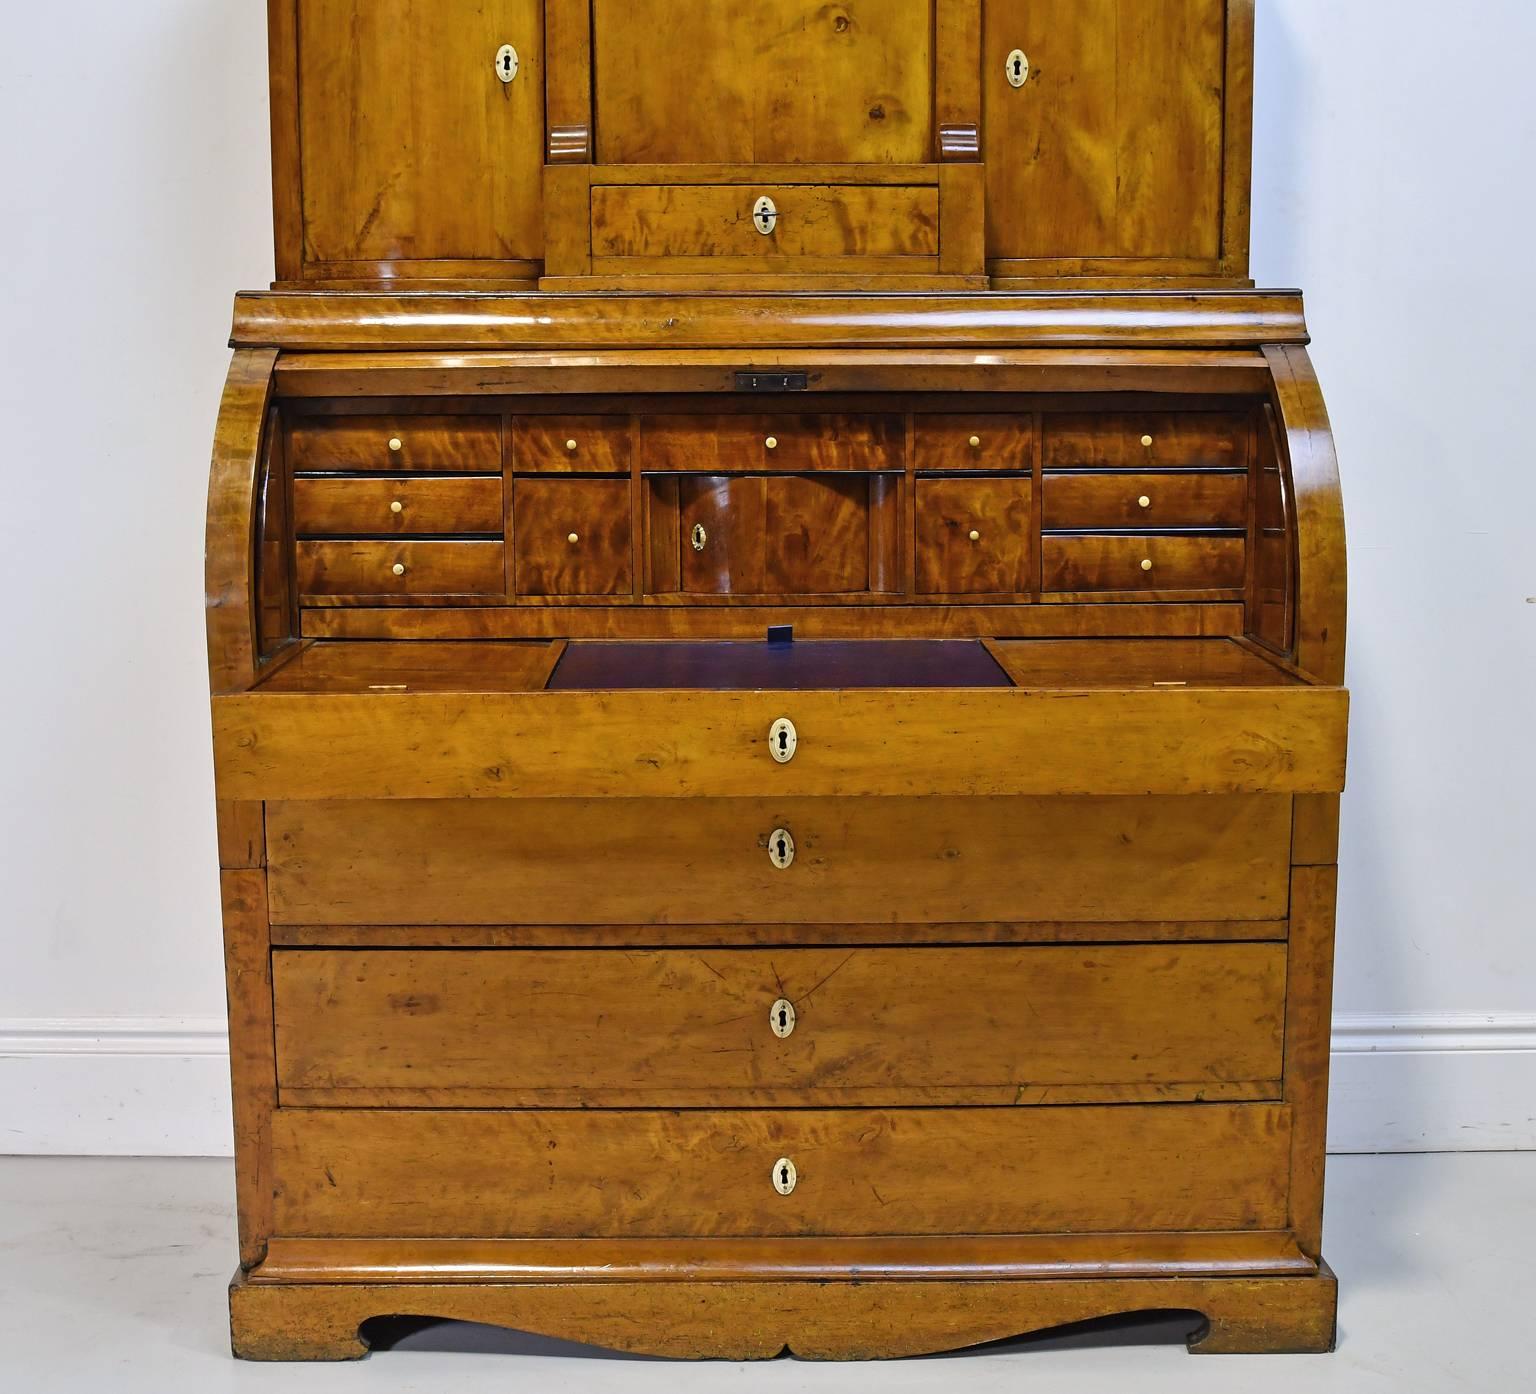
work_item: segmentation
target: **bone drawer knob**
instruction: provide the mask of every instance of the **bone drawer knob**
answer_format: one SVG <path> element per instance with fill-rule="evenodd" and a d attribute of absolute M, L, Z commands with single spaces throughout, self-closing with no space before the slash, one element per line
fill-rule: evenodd
<path fill-rule="evenodd" d="M 1141 437 L 1141 443 L 1143 447 L 1150 448 L 1154 442 L 1152 436 L 1148 434 Z"/>
<path fill-rule="evenodd" d="M 1150 558 L 1146 559 L 1143 559 L 1141 563 L 1141 569 L 1145 572 L 1150 572 L 1153 568 L 1153 564 Z"/>
<path fill-rule="evenodd" d="M 405 575 L 406 570 L 405 564 L 400 563 L 395 563 L 392 567 L 392 573 L 397 577 Z"/>
<path fill-rule="evenodd" d="M 969 540 L 974 543 L 979 542 L 981 535 L 979 531 L 974 529 L 969 532 Z"/>
<path fill-rule="evenodd" d="M 570 532 L 567 539 L 569 544 L 574 545 L 579 542 L 579 535 L 575 532 Z"/>
<path fill-rule="evenodd" d="M 1148 509 L 1151 505 L 1151 501 L 1149 496 L 1143 495 L 1137 499 L 1138 506 L 1143 509 Z"/>
<path fill-rule="evenodd" d="M 777 438 L 773 436 L 766 437 L 765 445 L 767 449 L 772 450 L 776 449 L 779 443 Z"/>
<path fill-rule="evenodd" d="M 574 439 L 567 439 L 565 443 L 565 447 L 568 452 L 575 452 L 578 448 L 578 442 Z"/>
<path fill-rule="evenodd" d="M 974 449 L 979 449 L 982 443 L 980 437 L 976 435 L 972 435 L 969 439 L 969 446 Z"/>
<path fill-rule="evenodd" d="M 389 451 L 398 453 L 403 447 L 403 441 L 398 437 L 392 437 L 388 442 Z"/>
<path fill-rule="evenodd" d="M 403 512 L 403 505 L 401 501 L 397 500 L 391 502 L 390 507 L 390 511 L 394 514 L 399 514 Z"/>

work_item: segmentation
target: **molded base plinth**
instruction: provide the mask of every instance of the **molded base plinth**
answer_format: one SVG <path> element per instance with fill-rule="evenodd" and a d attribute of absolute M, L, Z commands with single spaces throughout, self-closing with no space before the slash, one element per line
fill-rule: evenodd
<path fill-rule="evenodd" d="M 412 1316 L 484 1323 L 639 1354 L 678 1358 L 767 1359 L 787 1352 L 803 1359 L 840 1360 L 891 1358 L 944 1352 L 1099 1317 L 1150 1311 L 1191 1311 L 1201 1320 L 1193 1321 L 1188 1349 L 1197 1353 L 1317 1353 L 1334 1348 L 1337 1290 L 1335 1277 L 1325 1264 L 1317 1275 L 1249 1278 L 1074 1278 L 1003 1281 L 655 1282 L 321 1284 L 252 1281 L 238 1274 L 230 1292 L 232 1344 L 238 1358 L 274 1361 L 347 1360 L 368 1354 L 361 1323 L 376 1316 Z"/>

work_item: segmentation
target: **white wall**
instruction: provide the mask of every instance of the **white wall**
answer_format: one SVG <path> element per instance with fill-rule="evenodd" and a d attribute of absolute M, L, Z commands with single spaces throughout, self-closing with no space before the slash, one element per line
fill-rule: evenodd
<path fill-rule="evenodd" d="M 11 15 L 0 92 L 0 277 L 0 470 L 0 586 L 10 599 L 0 700 L 5 754 L 0 837 L 0 1151 L 225 1149 L 220 964 L 201 608 L 202 504 L 232 290 L 271 278 L 263 16 L 259 0 L 84 0 Z M 1526 726 L 1536 672 L 1536 562 L 1521 538 L 1536 513 L 1526 335 L 1536 313 L 1528 56 L 1536 47 L 1536 5 L 1473 0 L 1454 15 L 1428 0 L 1260 0 L 1254 275 L 1263 284 L 1303 287 L 1342 454 L 1351 537 L 1354 740 L 1344 819 L 1334 1143 L 1347 1147 L 1536 1145 L 1536 916 L 1528 880 L 1536 839 L 1536 759 Z"/>

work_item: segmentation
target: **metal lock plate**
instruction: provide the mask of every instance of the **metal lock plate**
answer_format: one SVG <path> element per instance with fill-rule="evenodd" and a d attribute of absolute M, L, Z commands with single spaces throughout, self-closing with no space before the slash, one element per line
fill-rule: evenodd
<path fill-rule="evenodd" d="M 795 845 L 793 837 L 787 829 L 779 828 L 770 833 L 768 847 L 770 859 L 776 869 L 785 870 L 792 866 L 795 858 Z"/>
<path fill-rule="evenodd" d="M 702 524 L 696 523 L 693 527 L 691 533 L 691 544 L 694 551 L 703 552 L 707 543 L 707 532 Z"/>
<path fill-rule="evenodd" d="M 1006 62 L 1006 73 L 1009 84 L 1016 89 L 1021 88 L 1027 83 L 1030 73 L 1029 59 L 1022 50 L 1017 48 L 1009 53 Z"/>
<path fill-rule="evenodd" d="M 798 743 L 798 733 L 794 724 L 788 717 L 782 717 L 773 722 L 768 737 L 771 755 L 776 762 L 783 764 L 790 762 L 795 756 Z"/>
<path fill-rule="evenodd" d="M 517 76 L 520 66 L 520 60 L 516 48 L 508 44 L 502 46 L 497 52 L 495 60 L 495 70 L 498 77 L 504 84 L 510 84 Z"/>
<path fill-rule="evenodd" d="M 774 232 L 779 215 L 776 205 L 771 197 L 764 195 L 759 198 L 753 208 L 753 223 L 759 233 L 766 236 Z"/>
<path fill-rule="evenodd" d="M 798 1180 L 798 1174 L 794 1162 L 786 1157 L 782 1157 L 773 1164 L 772 1184 L 779 1195 L 788 1196 L 795 1190 Z"/>
<path fill-rule="evenodd" d="M 786 999 L 781 998 L 774 1002 L 770 1010 L 770 1025 L 774 1035 L 782 1040 L 792 1035 L 796 1026 L 797 1018 L 794 1005 Z"/>

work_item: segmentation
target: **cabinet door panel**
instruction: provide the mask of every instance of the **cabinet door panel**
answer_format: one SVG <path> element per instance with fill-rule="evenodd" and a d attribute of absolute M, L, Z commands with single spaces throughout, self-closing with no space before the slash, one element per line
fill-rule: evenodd
<path fill-rule="evenodd" d="M 922 163 L 932 158 L 932 0 L 850 0 L 831 6 L 812 0 L 741 0 L 680 4 L 675 0 L 595 0 L 593 11 L 597 106 L 597 148 L 600 163 Z"/>
<path fill-rule="evenodd" d="M 1003 258 L 1154 258 L 1215 260 L 1220 253 L 1225 37 L 1225 0 L 1034 0 L 1027 6 L 987 4 L 983 78 L 990 256 Z M 1023 87 L 1014 89 L 1005 76 L 1006 57 L 1015 47 L 1027 53 L 1032 71 Z"/>
<path fill-rule="evenodd" d="M 306 262 L 343 263 L 413 260 L 534 260 L 542 255 L 543 21 L 540 0 L 299 0 L 299 96 Z M 521 68 L 511 84 L 500 81 L 493 66 L 497 51 L 508 42 L 517 49 Z"/>

